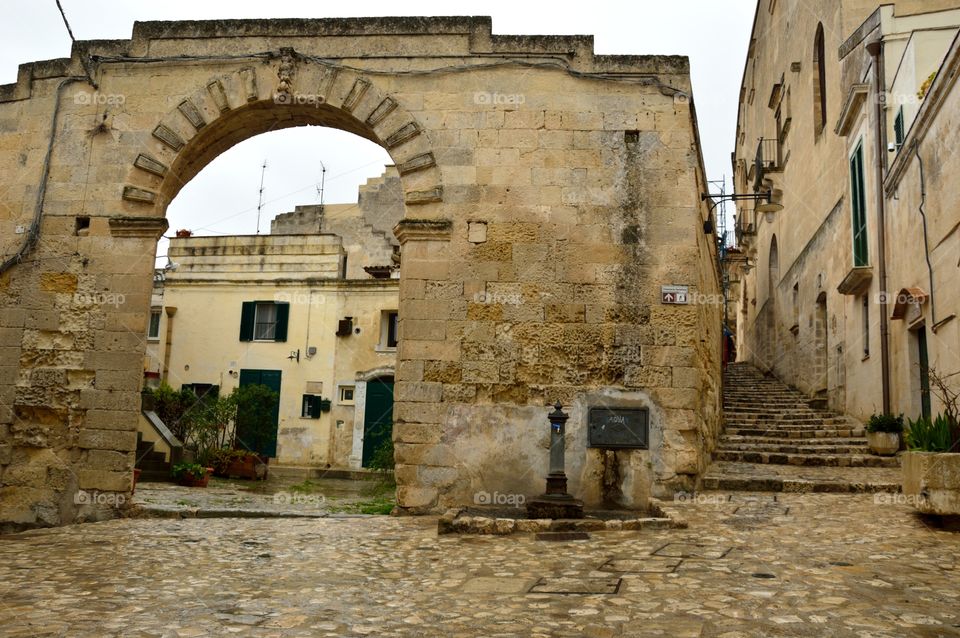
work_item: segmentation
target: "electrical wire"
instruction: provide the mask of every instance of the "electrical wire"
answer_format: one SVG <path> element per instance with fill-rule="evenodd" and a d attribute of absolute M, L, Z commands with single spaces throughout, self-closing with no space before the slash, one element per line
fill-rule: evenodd
<path fill-rule="evenodd" d="M 4 273 L 14 265 L 21 262 L 26 254 L 35 246 L 39 239 L 40 225 L 45 198 L 52 154 L 55 143 L 63 90 L 67 85 L 77 82 L 86 81 L 84 77 L 68 77 L 60 82 L 55 93 L 55 102 L 51 120 L 51 126 L 50 135 L 45 155 L 41 174 L 38 184 L 38 188 L 33 219 L 24 242 L 15 254 L 0 264 L 0 274 Z"/>

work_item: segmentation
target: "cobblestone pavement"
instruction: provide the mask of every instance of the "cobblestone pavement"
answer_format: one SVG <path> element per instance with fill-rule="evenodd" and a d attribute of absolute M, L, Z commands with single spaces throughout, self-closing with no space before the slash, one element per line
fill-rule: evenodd
<path fill-rule="evenodd" d="M 306 480 L 289 478 L 271 478 L 265 481 L 249 481 L 212 478 L 206 488 L 183 487 L 172 483 L 138 483 L 132 503 L 146 514 L 157 516 L 180 514 L 184 516 L 259 515 L 321 517 L 340 510 L 350 510 L 383 496 L 383 484 L 376 480 L 355 480 L 316 478 Z"/>
<path fill-rule="evenodd" d="M 931 529 L 916 518 L 898 495 L 773 494 L 720 494 L 707 492 L 670 505 L 690 522 L 689 529 L 594 533 L 588 541 L 548 542 L 529 536 L 436 536 L 436 518 L 206 519 L 166 520 L 127 519 L 0 536 L 0 636 L 445 636 L 681 636 L 868 636 L 960 636 L 960 534 Z"/>

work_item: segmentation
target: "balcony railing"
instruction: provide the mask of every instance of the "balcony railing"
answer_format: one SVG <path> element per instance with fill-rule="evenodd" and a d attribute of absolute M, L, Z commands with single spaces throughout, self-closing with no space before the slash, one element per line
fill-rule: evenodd
<path fill-rule="evenodd" d="M 777 139 L 761 139 L 758 143 L 754 165 L 754 192 L 761 192 L 766 174 L 782 170 L 782 164 L 781 145 Z"/>

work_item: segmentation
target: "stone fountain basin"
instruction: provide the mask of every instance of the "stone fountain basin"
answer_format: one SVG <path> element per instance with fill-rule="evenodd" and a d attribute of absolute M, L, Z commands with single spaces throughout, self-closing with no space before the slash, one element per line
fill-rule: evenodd
<path fill-rule="evenodd" d="M 525 508 L 511 507 L 475 506 L 449 509 L 438 520 L 438 534 L 462 534 L 507 535 L 517 533 L 631 531 L 650 529 L 687 528 L 686 521 L 667 512 L 656 499 L 650 499 L 649 508 L 643 511 L 627 510 L 586 509 L 582 519 L 527 519 Z"/>

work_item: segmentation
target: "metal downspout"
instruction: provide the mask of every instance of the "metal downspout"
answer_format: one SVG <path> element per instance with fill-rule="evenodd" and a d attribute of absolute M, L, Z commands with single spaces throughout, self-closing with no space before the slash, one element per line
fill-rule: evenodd
<path fill-rule="evenodd" d="M 886 159 L 886 132 L 884 108 L 885 98 L 885 88 L 883 52 L 883 42 L 878 40 L 867 45 L 867 50 L 873 59 L 876 93 L 874 97 L 875 111 L 875 146 L 876 186 L 878 261 L 881 314 L 880 318 L 882 407 L 884 414 L 891 414 L 890 386 L 889 331 L 885 234 L 885 200 L 883 188 Z"/>

